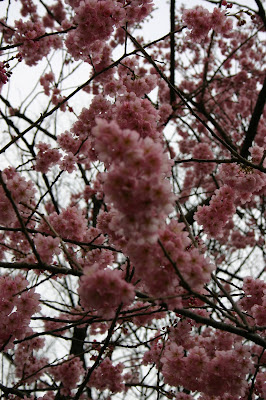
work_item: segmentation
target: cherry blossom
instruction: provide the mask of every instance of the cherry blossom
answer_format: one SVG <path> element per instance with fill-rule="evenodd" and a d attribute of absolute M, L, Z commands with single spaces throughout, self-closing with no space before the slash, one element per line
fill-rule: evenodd
<path fill-rule="evenodd" d="M 266 330 L 265 241 L 266 152 L 265 145 L 265 17 L 262 1 L 257 0 L 251 8 L 246 2 L 208 1 L 195 6 L 147 0 L 19 0 L 1 3 L 0 20 L 0 104 L 1 133 L 0 210 L 0 302 L 1 397 L 13 400 L 151 399 L 200 400 L 259 400 L 265 397 L 265 334 Z M 161 21 L 167 9 L 170 25 Z M 155 22 L 155 31 L 149 28 Z"/>

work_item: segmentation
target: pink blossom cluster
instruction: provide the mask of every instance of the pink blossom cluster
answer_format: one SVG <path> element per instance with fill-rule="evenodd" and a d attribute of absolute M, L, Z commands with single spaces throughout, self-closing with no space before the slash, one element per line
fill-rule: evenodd
<path fill-rule="evenodd" d="M 227 185 L 223 185 L 220 189 L 217 189 L 212 197 L 208 206 L 199 206 L 194 218 L 199 225 L 203 225 L 204 231 L 209 235 L 213 237 L 217 238 L 222 235 L 222 231 L 224 227 L 228 221 L 233 215 L 235 211 L 234 198 L 235 200 L 235 193 L 233 189 Z"/>
<path fill-rule="evenodd" d="M 227 332 L 217 331 L 216 333 L 212 328 L 207 328 L 199 335 L 192 334 L 193 324 L 185 320 L 178 322 L 176 326 L 170 328 L 168 340 L 164 341 L 162 335 L 152 344 L 151 348 L 144 356 L 144 365 L 152 363 L 156 363 L 157 368 L 161 370 L 166 384 L 177 387 L 182 386 L 188 390 L 201 392 L 205 395 L 210 396 L 216 396 L 213 398 L 228 398 L 223 396 L 229 394 L 233 396 L 234 400 L 242 399 L 248 386 L 246 380 L 246 376 L 253 371 L 249 346 L 243 345 L 236 336 Z"/>
<path fill-rule="evenodd" d="M 171 115 L 173 111 L 171 105 L 167 103 L 162 103 L 159 108 L 159 117 L 160 125 L 162 125 L 166 123 L 168 119 Z M 170 152 L 172 152 L 171 157 L 172 158 L 176 157 L 175 156 L 175 152 L 172 146 L 169 146 Z"/>
<path fill-rule="evenodd" d="M 127 244 L 127 240 L 124 236 L 122 231 L 120 230 L 116 230 L 116 221 L 118 221 L 120 217 L 120 212 L 112 208 L 107 212 L 105 212 L 101 210 L 97 218 L 97 226 L 103 233 L 108 235 L 108 239 L 110 244 L 114 244 L 118 248 L 124 248 Z"/>
<path fill-rule="evenodd" d="M 134 243 L 130 241 L 125 245 L 126 252 L 130 257 L 135 268 L 135 277 L 141 279 L 140 284 L 141 290 L 143 290 L 151 295 L 158 296 L 158 292 L 167 304 L 169 309 L 179 308 L 183 306 L 183 302 L 182 297 L 188 293 L 183 286 L 184 282 L 195 290 L 203 291 L 203 285 L 210 280 L 211 273 L 214 268 L 209 259 L 204 257 L 196 248 L 188 250 L 191 243 L 188 234 L 184 229 L 184 224 L 173 220 L 167 225 L 166 225 L 159 230 L 159 238 L 164 250 L 156 243 L 151 243 L 147 242 L 140 244 L 136 247 Z M 174 266 L 175 264 L 179 271 L 183 279 L 182 283 L 176 271 Z M 170 259 L 165 256 L 165 252 Z"/>
<path fill-rule="evenodd" d="M 20 12 L 23 17 L 25 17 L 30 14 L 35 15 L 36 15 L 37 7 L 33 2 L 32 0 L 21 0 L 22 6 Z"/>
<path fill-rule="evenodd" d="M 88 385 L 102 391 L 108 389 L 113 393 L 121 392 L 126 388 L 123 382 L 123 378 L 122 373 L 124 366 L 121 362 L 114 366 L 110 359 L 111 358 L 105 358 L 97 368 L 92 372 Z"/>
<path fill-rule="evenodd" d="M 60 388 L 60 394 L 63 396 L 72 396 L 72 391 L 77 385 L 80 380 L 84 374 L 84 369 L 81 360 L 77 357 L 72 356 L 74 355 L 69 355 L 69 359 L 64 361 L 59 365 L 50 368 L 50 372 L 54 377 L 56 381 L 60 381 L 62 384 L 62 388 Z"/>
<path fill-rule="evenodd" d="M 48 218 L 49 221 L 54 230 L 64 239 L 69 239 L 78 241 L 82 241 L 87 233 L 87 229 L 88 231 L 86 220 L 81 210 L 75 206 L 62 209 L 59 215 L 54 211 Z M 42 221 L 39 227 L 39 230 L 47 233 L 54 234 L 50 230 L 46 223 Z"/>
<path fill-rule="evenodd" d="M 266 306 L 266 284 L 263 280 L 259 279 L 255 279 L 249 276 L 244 278 L 243 289 L 245 295 L 239 302 L 242 309 L 248 312 L 248 313 L 252 318 L 251 322 L 254 321 L 256 325 L 266 326 L 266 312 L 265 314 Z"/>
<path fill-rule="evenodd" d="M 143 67 L 139 67 L 137 60 L 133 58 L 131 58 L 124 61 L 123 64 L 118 66 L 119 81 L 115 84 L 120 84 L 121 86 L 120 90 L 124 87 L 124 93 L 127 92 L 131 94 L 135 93 L 136 96 L 140 99 L 146 94 L 150 93 L 156 86 L 158 80 L 155 74 L 149 74 L 147 70 Z"/>
<path fill-rule="evenodd" d="M 53 28 L 54 26 L 55 21 L 59 23 L 60 25 L 66 18 L 66 12 L 64 8 L 64 5 L 61 0 L 57 0 L 57 2 L 53 4 L 49 5 L 49 9 L 54 17 L 54 19 L 47 11 L 47 13 L 42 19 L 43 24 L 44 26 L 49 28 Z"/>
<path fill-rule="evenodd" d="M 67 102 L 65 101 L 65 97 L 61 95 L 61 90 L 57 87 L 56 86 L 53 90 L 51 100 L 52 104 L 53 104 L 56 106 L 60 104 L 60 110 L 64 112 L 67 110 Z"/>
<path fill-rule="evenodd" d="M 36 159 L 35 170 L 46 174 L 52 166 L 58 163 L 61 158 L 61 154 L 58 149 L 51 148 L 51 145 L 43 142 L 39 142 L 36 146 L 39 150 L 36 156 Z"/>
<path fill-rule="evenodd" d="M 78 159 L 73 153 L 68 153 L 63 157 L 59 163 L 59 166 L 61 170 L 66 171 L 69 173 L 70 173 L 74 172 L 77 168 L 76 166 Z"/>
<path fill-rule="evenodd" d="M 121 218 L 118 212 L 112 211 L 101 213 L 98 218 L 98 227 L 108 234 L 110 241 L 123 249 L 124 253 L 128 255 L 135 268 L 135 278 L 141 280 L 137 288 L 157 297 L 159 292 L 170 309 L 183 306 L 182 296 L 187 294 L 175 270 L 173 263 L 177 266 L 183 278 L 190 287 L 196 290 L 203 291 L 203 285 L 209 281 L 213 267 L 208 258 L 206 258 L 200 253 L 200 249 L 192 248 L 191 241 L 188 237 L 188 233 L 184 231 L 184 225 L 173 220 L 167 225 L 158 230 L 159 238 L 168 256 L 172 260 L 167 259 L 163 251 L 156 241 L 152 243 L 148 240 L 141 242 L 136 247 L 136 240 L 131 240 L 131 236 L 126 237 L 115 228 Z M 153 279 L 149 279 L 152 275 Z"/>
<path fill-rule="evenodd" d="M 45 28 L 40 20 L 37 19 L 34 21 L 29 20 L 25 22 L 22 21 L 22 19 L 15 21 L 16 31 L 13 38 L 13 43 L 23 43 L 21 47 L 20 46 L 20 51 L 26 64 L 30 66 L 36 65 L 43 57 L 47 56 L 52 48 L 58 49 L 62 46 L 62 42 L 61 38 L 57 35 L 49 36 L 44 37 L 38 40 L 35 39 L 42 37 L 46 33 Z"/>
<path fill-rule="evenodd" d="M 207 143 L 197 143 L 193 148 L 193 150 L 192 154 L 193 158 L 198 159 L 209 160 L 214 159 L 214 155 L 210 147 Z M 198 162 L 194 164 L 195 174 L 199 177 L 203 177 L 208 174 L 209 174 L 213 171 L 215 167 L 215 163 L 207 162 Z"/>
<path fill-rule="evenodd" d="M 234 247 L 238 249 L 245 248 L 248 246 L 254 247 L 256 244 L 256 242 L 255 238 L 254 231 L 250 231 L 248 232 L 244 235 L 239 231 L 234 231 L 231 233 L 230 240 L 232 247 Z"/>
<path fill-rule="evenodd" d="M 90 161 L 94 161 L 97 159 L 94 148 L 94 139 L 91 135 L 91 130 L 96 124 L 95 118 L 100 116 L 105 118 L 109 120 L 113 112 L 112 106 L 110 102 L 105 99 L 103 95 L 95 95 L 90 105 L 90 109 L 83 108 L 82 111 L 77 120 L 72 127 L 70 132 L 66 131 L 58 137 L 58 141 L 62 149 L 68 153 L 72 153 L 76 155 L 78 151 L 79 162 L 90 165 Z"/>
<path fill-rule="evenodd" d="M 87 243 L 91 243 L 95 245 L 100 245 L 104 244 L 105 240 L 105 239 L 100 229 L 90 226 L 87 231 L 86 235 L 86 239 L 85 239 Z M 94 250 L 90 250 L 89 254 L 92 254 L 93 259 L 98 256 L 103 258 L 101 259 L 112 257 L 112 252 L 108 250 L 100 249 L 95 249 L 95 253 L 94 254 Z M 106 265 L 109 263 L 108 261 Z"/>
<path fill-rule="evenodd" d="M 39 234 L 37 234 L 34 239 L 34 243 L 36 247 L 36 249 L 42 261 L 47 264 L 51 264 L 53 260 L 54 255 L 59 255 L 60 253 L 59 245 L 60 243 L 60 239 L 58 238 L 54 238 L 50 236 L 46 236 Z"/>
<path fill-rule="evenodd" d="M 0 88 L 2 83 L 3 84 L 7 83 L 8 79 L 7 70 L 6 72 L 5 64 L 2 62 L 0 62 Z"/>
<path fill-rule="evenodd" d="M 7 187 L 11 194 L 14 201 L 18 204 L 21 202 L 26 203 L 30 203 L 33 201 L 36 191 L 33 185 L 32 181 L 28 181 L 12 167 L 8 167 L 3 172 L 3 177 L 6 182 Z"/>
<path fill-rule="evenodd" d="M 50 93 L 50 86 L 53 81 L 54 83 L 55 78 L 54 74 L 51 72 L 49 72 L 42 76 L 41 76 L 40 80 L 40 84 L 42 85 L 44 89 L 44 92 L 48 97 Z"/>
<path fill-rule="evenodd" d="M 108 171 L 105 176 L 104 191 L 107 200 L 120 213 L 119 220 L 113 221 L 117 228 L 121 232 L 136 243 L 143 241 L 143 239 L 150 241 L 155 241 L 158 237 L 158 230 L 161 223 L 172 209 L 174 197 L 171 191 L 169 182 L 165 179 L 169 173 L 171 163 L 160 144 L 154 142 L 151 138 L 147 137 L 143 139 L 137 132 L 129 130 L 121 130 L 115 121 L 110 123 L 99 119 L 95 128 L 93 128 L 92 133 L 95 139 L 95 148 L 99 159 L 109 166 Z"/>
<path fill-rule="evenodd" d="M 109 96 L 112 97 L 117 97 L 117 95 L 121 95 L 126 93 L 126 88 L 120 80 L 112 78 L 114 79 L 110 80 L 109 80 L 105 83 L 104 88 L 104 93 Z"/>
<path fill-rule="evenodd" d="M 69 1 L 75 12 L 74 21 L 77 27 L 75 30 L 68 33 L 66 41 L 66 45 L 70 54 L 77 60 L 83 59 L 85 61 L 90 62 L 90 54 L 99 53 L 103 49 L 104 41 L 108 40 L 114 29 L 114 26 L 118 27 L 122 24 L 123 25 L 126 12 L 121 3 L 117 1 L 109 0 L 104 1 L 90 0 L 84 0 L 80 2 L 75 2 Z"/>
<path fill-rule="evenodd" d="M 264 173 L 251 167 L 247 166 L 241 166 L 235 163 L 231 163 L 229 164 L 222 164 L 219 170 L 219 175 L 223 182 L 235 190 L 241 204 L 244 204 L 252 199 L 252 195 L 260 192 L 266 188 L 266 177 Z"/>
<path fill-rule="evenodd" d="M 98 172 L 95 179 L 92 183 L 91 185 L 86 185 L 83 195 L 84 196 L 84 200 L 88 202 L 89 200 L 95 196 L 96 199 L 101 200 L 103 199 L 104 195 L 103 190 L 102 173 Z"/>
<path fill-rule="evenodd" d="M 70 132 L 66 131 L 57 137 L 57 141 L 60 147 L 67 152 L 70 153 L 74 154 L 78 151 L 80 144 L 77 137 L 75 139 L 73 136 Z"/>
<path fill-rule="evenodd" d="M 260 164 L 260 162 L 262 162 L 264 155 L 265 149 L 262 147 L 256 145 L 249 148 L 249 152 L 250 152 L 252 158 L 252 162 L 257 163 L 255 164 Z"/>
<path fill-rule="evenodd" d="M 9 275 L 4 275 L 0 276 L 0 348 L 6 350 L 12 347 L 14 339 L 23 339 L 27 334 L 30 321 L 32 315 L 39 311 L 39 300 L 40 296 L 33 289 L 27 290 L 28 282 L 20 273 L 13 278 Z"/>
<path fill-rule="evenodd" d="M 14 168 L 10 167 L 5 169 L 4 169 L 2 175 L 5 182 L 8 190 L 10 191 L 11 195 L 19 210 L 25 215 L 29 211 L 23 206 L 19 204 L 22 203 L 33 205 L 36 191 L 33 185 L 32 181 L 28 181 L 20 174 Z M 9 226 L 17 221 L 16 215 L 12 205 L 10 201 L 7 197 L 2 187 L 0 187 L 0 223 L 4 226 Z"/>
<path fill-rule="evenodd" d="M 208 10 L 201 6 L 196 6 L 195 8 L 191 9 L 184 10 L 183 15 L 183 21 L 191 31 L 189 37 L 196 41 L 200 41 L 204 39 L 208 34 L 208 32 L 212 29 L 216 32 L 221 34 L 226 35 L 230 33 L 232 29 L 232 21 L 226 17 L 224 10 L 222 12 L 219 8 L 215 8 L 211 14 Z"/>
<path fill-rule="evenodd" d="M 79 116 L 78 120 L 72 127 L 70 132 L 66 131 L 58 137 L 58 143 L 70 156 L 74 154 L 77 158 L 78 162 L 85 163 L 96 160 L 95 147 L 95 137 L 91 133 L 92 129 L 96 124 L 96 117 L 102 116 L 108 121 L 115 119 L 120 128 L 136 130 L 140 136 L 144 138 L 148 136 L 154 139 L 156 142 L 161 140 L 157 126 L 159 119 L 159 113 L 151 104 L 148 100 L 140 99 L 136 97 L 135 93 L 131 92 L 119 97 L 114 106 L 101 95 L 95 96 L 88 110 L 84 108 Z"/>
<path fill-rule="evenodd" d="M 32 340 L 23 342 L 18 344 L 16 349 L 14 361 L 16 373 L 16 376 L 28 384 L 35 382 L 44 374 L 44 367 L 48 366 L 49 362 L 48 358 L 44 357 L 40 357 L 35 353 L 44 347 L 44 339 L 40 338 L 35 338 Z M 29 336 L 34 333 L 30 328 L 27 333 Z"/>
<path fill-rule="evenodd" d="M 7 197 L 2 187 L 0 187 L 0 224 L 3 226 L 9 226 L 16 221 L 16 216 L 13 208 L 11 203 Z"/>
<path fill-rule="evenodd" d="M 126 21 L 130 24 L 137 22 L 140 22 L 147 16 L 151 13 L 153 5 L 153 0 L 135 0 L 131 1 L 125 0 L 117 0 L 120 2 L 124 5 L 126 12 Z"/>
<path fill-rule="evenodd" d="M 173 220 L 172 220 L 161 233 L 160 236 L 161 241 L 167 253 L 171 258 L 172 262 L 176 264 L 185 281 L 195 290 L 202 290 L 202 288 L 210 279 L 214 266 L 201 252 L 200 246 L 197 248 L 191 247 L 192 243 L 188 237 L 188 233 L 184 229 L 185 227 L 183 223 L 179 223 Z"/>
<path fill-rule="evenodd" d="M 0 27 L 0 31 L 4 42 L 8 44 L 8 43 L 10 44 L 12 40 L 14 33 L 13 29 L 10 29 L 6 28 L 5 22 L 6 22 L 5 18 L 1 18 L 0 20 L 1 22 Z"/>
<path fill-rule="evenodd" d="M 110 250 L 100 249 L 94 249 L 83 253 L 82 257 L 78 260 L 80 265 L 84 268 L 88 267 L 92 267 L 95 269 L 105 269 L 108 265 L 112 265 L 115 259 L 113 254 Z M 97 244 L 99 244 L 98 240 L 92 243 Z"/>
<path fill-rule="evenodd" d="M 145 365 L 152 364 L 154 363 L 156 365 L 157 369 L 160 369 L 160 361 L 162 354 L 164 346 L 164 344 L 162 340 L 161 340 L 163 335 L 162 335 L 160 331 L 157 331 L 155 336 L 150 340 L 150 350 L 145 352 L 142 360 L 142 364 Z"/>
<path fill-rule="evenodd" d="M 182 386 L 194 391 L 199 391 L 211 396 L 217 396 L 229 393 L 235 396 L 243 396 L 248 385 L 246 381 L 246 376 L 251 370 L 252 365 L 250 361 L 250 355 L 247 351 L 245 355 L 238 356 L 236 350 L 216 350 L 214 356 L 209 356 L 203 347 L 195 346 L 186 351 L 183 346 L 179 346 L 174 343 L 167 343 L 161 359 L 163 365 L 162 372 L 164 376 L 165 382 L 173 386 Z"/>
<path fill-rule="evenodd" d="M 60 160 L 59 165 L 60 169 L 63 170 L 68 171 L 66 172 L 71 173 L 76 170 L 76 165 L 78 161 L 82 161 L 78 158 L 78 155 L 75 155 L 78 151 L 80 147 L 80 141 L 72 136 L 71 133 L 66 131 L 62 134 L 58 136 L 57 140 L 60 146 L 66 153 L 62 159 Z M 82 155 L 81 158 L 82 160 Z"/>
<path fill-rule="evenodd" d="M 260 396 L 261 399 L 266 398 L 266 372 L 260 371 L 262 372 L 258 372 L 256 379 L 255 387 L 255 391 L 258 396 Z"/>
<path fill-rule="evenodd" d="M 80 279 L 78 291 L 81 304 L 84 309 L 89 311 L 96 310 L 98 315 L 108 318 L 114 317 L 117 308 L 122 302 L 125 306 L 130 304 L 134 300 L 135 294 L 134 286 L 130 283 L 126 282 L 122 275 L 121 271 L 111 269 L 107 268 L 103 270 L 96 267 L 88 267 L 84 269 L 84 274 Z"/>
<path fill-rule="evenodd" d="M 12 255 L 13 261 L 27 262 L 32 263 L 36 263 L 36 258 L 32 252 L 32 248 L 28 240 L 23 232 L 18 231 L 14 230 L 14 231 L 8 232 L 5 236 L 5 240 L 8 241 L 9 248 L 13 249 L 11 253 Z M 24 208 L 19 207 L 21 216 L 26 222 L 31 212 L 32 211 L 25 208 L 26 211 L 24 213 Z M 15 220 L 11 226 L 20 230 L 21 226 L 20 222 Z M 36 225 L 34 221 L 30 221 L 27 225 L 27 229 L 34 229 Z M 9 256 L 6 251 L 5 257 Z"/>
<path fill-rule="evenodd" d="M 118 29 L 126 23 L 132 24 L 137 23 L 144 19 L 151 12 L 153 4 L 151 0 L 134 0 L 129 2 L 124 0 L 107 0 L 103 1 L 91 0 L 84 0 L 80 2 L 68 0 L 68 2 L 74 10 L 75 14 L 73 23 L 78 27 L 73 31 L 69 32 L 66 41 L 66 45 L 71 55 L 76 59 L 82 59 L 87 62 L 93 61 L 94 65 L 99 64 L 104 57 L 105 42 L 109 39 L 115 28 Z M 64 28 L 69 27 L 69 23 L 65 20 L 63 23 Z"/>
<path fill-rule="evenodd" d="M 126 100 L 127 96 L 122 96 L 116 104 L 115 111 L 115 119 L 121 129 L 128 129 L 132 130 L 137 131 L 140 136 L 144 138 L 148 136 L 158 141 L 159 135 L 157 128 L 157 124 L 159 120 L 159 116 L 158 112 L 148 99 L 139 99 L 133 92 L 128 95 L 129 99 Z"/>

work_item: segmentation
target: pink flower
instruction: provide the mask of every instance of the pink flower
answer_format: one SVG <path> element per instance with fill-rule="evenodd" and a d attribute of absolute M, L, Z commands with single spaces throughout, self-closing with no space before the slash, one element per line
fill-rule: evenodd
<path fill-rule="evenodd" d="M 133 301 L 135 294 L 134 286 L 123 279 L 121 273 L 116 270 L 104 269 L 106 270 L 85 269 L 85 274 L 80 279 L 80 283 L 78 291 L 80 297 L 81 305 L 87 310 L 97 310 L 97 313 L 102 316 L 108 318 L 114 316 L 117 308 L 120 304 L 128 305 Z"/>
<path fill-rule="evenodd" d="M 123 384 L 123 377 L 121 374 L 123 370 L 124 366 L 121 362 L 114 366 L 109 358 L 105 358 L 98 367 L 94 370 L 92 374 L 88 385 L 102 391 L 108 389 L 113 393 L 122 392 L 126 386 Z"/>

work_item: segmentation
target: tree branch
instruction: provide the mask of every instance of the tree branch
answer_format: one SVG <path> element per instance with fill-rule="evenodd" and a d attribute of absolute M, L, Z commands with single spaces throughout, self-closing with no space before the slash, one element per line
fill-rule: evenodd
<path fill-rule="evenodd" d="M 240 156 L 247 158 L 249 153 L 248 149 L 252 146 L 252 143 L 256 135 L 259 122 L 263 112 L 266 100 L 266 76 L 264 80 L 263 86 L 258 96 L 257 100 L 249 125 L 244 142 L 243 143 L 240 154 L 242 155 Z"/>

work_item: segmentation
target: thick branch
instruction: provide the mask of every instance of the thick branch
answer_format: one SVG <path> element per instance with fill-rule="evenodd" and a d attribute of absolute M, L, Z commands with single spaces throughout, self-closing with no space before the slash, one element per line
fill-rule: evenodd
<path fill-rule="evenodd" d="M 174 88 L 175 84 L 175 32 L 174 34 L 175 26 L 175 0 L 171 0 L 170 13 L 170 27 L 171 31 L 170 40 L 170 81 Z M 172 87 L 170 89 L 170 101 L 172 105 L 174 103 L 176 98 L 176 94 Z"/>
<path fill-rule="evenodd" d="M 258 96 L 256 104 L 252 115 L 246 135 L 244 142 L 242 146 L 241 153 L 240 151 L 241 156 L 247 158 L 249 153 L 248 150 L 252 145 L 252 143 L 256 135 L 259 122 L 264 109 L 266 98 L 266 77 L 265 77 L 263 86 Z"/>
<path fill-rule="evenodd" d="M 264 24 L 265 29 L 266 27 L 266 17 L 264 8 L 261 1 L 259 0 L 255 0 L 256 4 L 257 4 L 258 8 L 259 9 L 258 14 L 262 20 Z"/>
<path fill-rule="evenodd" d="M 66 268 L 53 266 L 40 263 L 32 264 L 20 262 L 21 263 L 4 262 L 0 262 L 0 268 L 16 269 L 21 270 L 25 269 L 30 270 L 37 270 L 46 271 L 44 270 L 57 274 L 70 275 L 77 276 L 83 276 L 82 272 L 79 271 Z"/>

